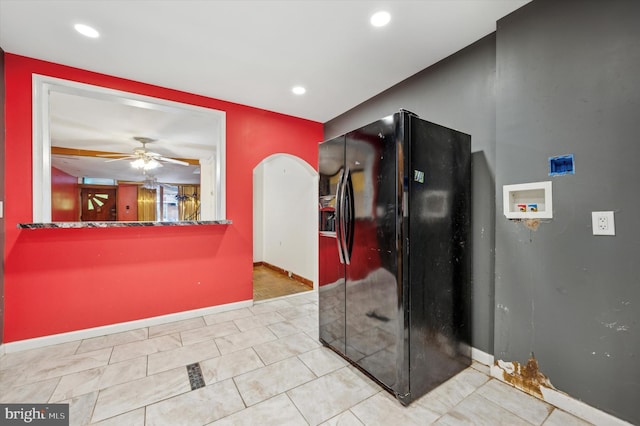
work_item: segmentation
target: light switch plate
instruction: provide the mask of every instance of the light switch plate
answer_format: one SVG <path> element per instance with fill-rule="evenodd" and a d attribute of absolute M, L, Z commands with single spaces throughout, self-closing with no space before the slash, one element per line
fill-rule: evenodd
<path fill-rule="evenodd" d="M 614 211 L 593 211 L 592 214 L 592 223 L 593 235 L 604 235 L 615 236 L 615 232 Z"/>

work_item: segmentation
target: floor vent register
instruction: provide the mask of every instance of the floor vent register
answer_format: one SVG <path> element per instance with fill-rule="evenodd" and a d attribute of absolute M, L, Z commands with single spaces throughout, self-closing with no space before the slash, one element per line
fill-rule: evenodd
<path fill-rule="evenodd" d="M 191 390 L 195 390 L 201 388 L 205 386 L 205 384 L 201 369 L 199 363 L 193 363 L 195 364 L 190 364 L 186 366 L 189 379 L 191 387 Z"/>

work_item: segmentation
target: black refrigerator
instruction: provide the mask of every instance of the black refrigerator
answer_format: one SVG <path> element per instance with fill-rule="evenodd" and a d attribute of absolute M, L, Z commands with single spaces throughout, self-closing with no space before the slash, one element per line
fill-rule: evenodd
<path fill-rule="evenodd" d="M 321 143 L 319 148 L 319 333 L 321 342 L 335 351 L 395 395 L 400 402 L 407 405 L 470 365 L 470 301 L 470 135 L 426 121 L 407 111 L 401 111 L 346 134 Z"/>

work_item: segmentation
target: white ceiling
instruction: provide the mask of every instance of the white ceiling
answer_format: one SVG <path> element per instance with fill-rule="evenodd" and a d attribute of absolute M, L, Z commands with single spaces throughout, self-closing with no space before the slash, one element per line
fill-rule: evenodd
<path fill-rule="evenodd" d="M 497 20 L 528 2 L 530 0 L 279 0 L 86 0 L 0 0 L 0 46 L 7 52 L 54 62 L 252 106 L 321 122 L 326 122 L 386 89 L 494 31 Z M 383 8 L 392 14 L 390 25 L 375 29 L 369 23 L 370 14 Z M 97 39 L 84 38 L 72 29 L 77 22 L 94 26 L 102 35 Z M 294 85 L 304 85 L 308 92 L 300 97 L 290 92 Z"/>
<path fill-rule="evenodd" d="M 8 52 L 256 107 L 325 123 L 386 89 L 494 31 L 498 20 L 530 0 L 278 0 L 0 0 L 0 47 Z M 139 136 L 157 139 L 146 148 L 167 157 L 209 159 L 212 129 L 200 121 L 182 116 L 179 123 L 173 115 L 68 95 L 51 96 L 50 136 L 53 146 L 130 154 L 139 144 L 132 138 Z M 52 165 L 74 176 L 107 177 L 135 181 L 145 177 L 126 161 L 107 162 L 101 158 L 53 155 Z M 195 168 L 166 164 L 153 172 L 160 182 L 198 183 L 200 176 L 192 174 Z M 389 11 L 392 17 L 389 26 L 376 29 L 369 24 L 370 15 L 379 10 Z M 90 39 L 78 34 L 72 27 L 77 23 L 90 24 L 102 34 L 99 39 Z M 290 89 L 296 85 L 306 86 L 307 94 L 295 96 Z"/>

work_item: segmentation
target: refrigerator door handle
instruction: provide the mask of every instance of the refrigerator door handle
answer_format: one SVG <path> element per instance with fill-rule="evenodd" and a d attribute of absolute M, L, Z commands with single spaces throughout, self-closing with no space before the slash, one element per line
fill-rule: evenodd
<path fill-rule="evenodd" d="M 354 239 L 355 221 L 355 211 L 354 200 L 355 196 L 353 186 L 352 178 L 352 174 L 349 172 L 348 177 L 347 188 L 349 196 L 347 207 L 349 210 L 347 228 L 348 232 L 346 236 L 346 251 L 349 263 L 352 256 Z"/>
<path fill-rule="evenodd" d="M 338 246 L 338 250 L 339 258 L 341 264 L 345 264 L 345 256 L 343 250 L 343 245 L 342 240 L 343 230 L 342 221 L 343 215 L 342 210 L 343 202 L 344 180 L 345 173 L 342 171 L 339 177 L 336 190 L 336 241 Z"/>
<path fill-rule="evenodd" d="M 349 265 L 350 263 L 353 245 L 354 217 L 354 202 L 353 197 L 354 193 L 350 170 L 347 169 L 342 183 L 341 212 L 340 226 L 341 226 L 340 238 L 344 255 L 345 264 Z"/>

